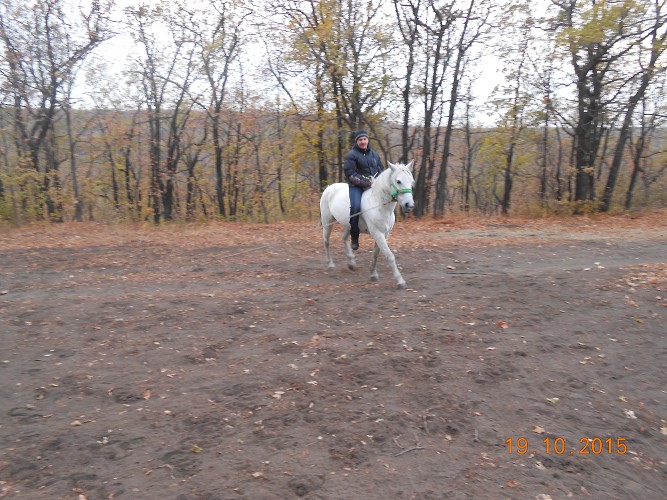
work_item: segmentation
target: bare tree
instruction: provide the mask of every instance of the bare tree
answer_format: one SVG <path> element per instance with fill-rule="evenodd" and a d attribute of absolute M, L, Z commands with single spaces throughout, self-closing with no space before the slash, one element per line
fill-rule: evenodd
<path fill-rule="evenodd" d="M 291 50 L 282 54 L 290 58 L 294 65 L 301 65 L 304 72 L 310 72 L 313 76 L 307 79 L 312 86 L 310 90 L 318 107 L 318 115 L 324 117 L 326 109 L 333 108 L 338 164 L 338 178 L 342 176 L 342 154 L 353 131 L 362 127 L 367 128 L 376 139 L 382 138 L 378 126 L 378 108 L 386 98 L 391 80 L 387 63 L 390 39 L 384 32 L 381 17 L 384 0 L 365 2 L 358 0 L 347 0 L 305 1 L 292 0 L 274 4 L 272 8 L 291 29 L 284 37 Z M 383 142 L 377 140 L 376 145 L 387 155 L 387 148 Z M 326 179 L 320 165 L 321 186 Z M 318 136 L 318 143 L 323 144 L 322 136 Z M 319 156 L 321 162 L 325 156 Z"/>
<path fill-rule="evenodd" d="M 227 127 L 224 122 L 225 115 L 232 104 L 229 98 L 230 80 L 244 44 L 243 28 L 250 11 L 243 8 L 241 3 L 233 0 L 223 1 L 210 0 L 201 7 L 191 8 L 186 1 L 179 7 L 178 22 L 184 30 L 189 32 L 196 49 L 196 57 L 207 86 L 207 92 L 200 98 L 195 99 L 208 116 L 214 152 L 215 186 L 217 213 L 224 218 L 227 214 L 225 200 L 227 193 L 225 185 L 224 151 L 231 141 L 226 133 Z"/>
<path fill-rule="evenodd" d="M 410 134 L 410 121 L 412 117 L 412 109 L 416 99 L 413 89 L 413 83 L 416 76 L 419 41 L 418 39 L 419 33 L 418 24 L 420 4 L 415 4 L 411 8 L 401 0 L 393 0 L 397 24 L 401 38 L 400 42 L 407 50 L 405 65 L 405 74 L 399 83 L 402 102 L 401 118 L 401 141 L 400 146 L 401 150 L 399 161 L 403 163 L 407 163 L 414 144 L 415 134 Z"/>
<path fill-rule="evenodd" d="M 173 16 L 162 8 L 151 9 L 145 6 L 134 9 L 126 9 L 133 35 L 143 51 L 142 57 L 137 59 L 139 81 L 142 88 L 147 110 L 147 120 L 149 128 L 149 152 L 151 171 L 150 203 L 154 223 L 158 224 L 163 216 L 166 221 L 174 219 L 175 203 L 175 188 L 176 176 L 182 153 L 181 139 L 191 115 L 195 100 L 190 98 L 191 88 L 196 77 L 195 50 L 191 31 L 178 22 L 178 16 Z M 157 40 L 152 28 L 164 20 L 169 39 Z"/>
<path fill-rule="evenodd" d="M 94 1 L 83 7 L 75 14 L 66 11 L 63 3 L 57 0 L 38 0 L 32 4 L 5 0 L 0 6 L 0 40 L 3 46 L 5 56 L 0 70 L 8 84 L 7 89 L 12 98 L 14 144 L 18 158 L 36 172 L 42 174 L 42 195 L 46 203 L 48 215 L 57 219 L 56 204 L 51 195 L 51 185 L 58 185 L 57 161 L 53 150 L 55 127 L 58 112 L 69 98 L 65 88 L 66 83 L 72 81 L 77 69 L 96 46 L 112 36 L 109 18 L 110 2 Z"/>
<path fill-rule="evenodd" d="M 595 168 L 604 132 L 608 126 L 606 117 L 610 110 L 611 103 L 619 103 L 613 96 L 619 94 L 619 83 L 627 79 L 622 76 L 629 62 L 627 57 L 655 31 L 653 26 L 647 27 L 641 20 L 645 14 L 647 2 L 620 1 L 599 3 L 594 0 L 583 2 L 575 0 L 550 0 L 558 12 L 553 21 L 553 26 L 559 34 L 561 42 L 567 51 L 575 78 L 576 90 L 576 114 L 573 133 L 574 165 L 576 173 L 575 188 L 575 212 L 579 212 L 582 206 L 596 200 L 595 181 Z"/>
<path fill-rule="evenodd" d="M 636 74 L 631 75 L 629 79 L 629 85 L 637 81 L 636 85 L 625 106 L 624 117 L 620 128 L 607 180 L 601 202 L 600 211 L 609 211 L 623 158 L 623 154 L 631 133 L 631 129 L 637 105 L 643 100 L 647 90 L 659 74 L 665 71 L 665 66 L 660 63 L 661 59 L 667 48 L 667 32 L 665 28 L 667 21 L 667 12 L 663 11 L 664 3 L 657 0 L 654 3 L 653 18 L 645 32 L 640 32 L 642 38 L 648 38 L 648 50 L 643 49 L 641 44 L 637 45 L 639 64 L 639 68 Z M 646 61 L 641 60 L 646 57 Z"/>

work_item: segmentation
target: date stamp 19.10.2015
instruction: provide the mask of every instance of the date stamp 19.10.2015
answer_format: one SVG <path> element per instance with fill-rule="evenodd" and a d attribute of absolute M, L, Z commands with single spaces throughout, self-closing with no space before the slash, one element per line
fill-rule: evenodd
<path fill-rule="evenodd" d="M 609 437 L 605 438 L 597 437 L 592 438 L 584 437 L 580 438 L 578 444 L 573 447 L 569 446 L 565 439 L 561 437 L 543 439 L 537 447 L 532 447 L 527 438 L 523 437 L 509 438 L 505 440 L 509 454 L 514 454 L 523 455 L 539 451 L 546 454 L 567 455 L 588 455 L 617 454 L 622 455 L 626 454 L 628 450 L 626 442 L 626 438 L 619 437 L 615 438 Z"/>

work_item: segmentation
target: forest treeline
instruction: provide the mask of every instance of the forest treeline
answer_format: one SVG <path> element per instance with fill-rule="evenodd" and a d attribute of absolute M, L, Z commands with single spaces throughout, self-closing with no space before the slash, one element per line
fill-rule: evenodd
<path fill-rule="evenodd" d="M 343 157 L 352 145 L 354 130 L 365 129 L 384 162 L 414 162 L 416 215 L 440 217 L 449 211 L 531 215 L 619 210 L 667 205 L 666 61 L 667 11 L 663 0 L 254 0 L 149 1 L 122 8 L 109 0 L 0 0 L 0 219 L 18 225 L 37 220 L 109 220 L 192 221 L 216 219 L 268 222 L 317 216 L 319 194 L 328 183 L 343 180 Z M 488 78 L 498 81 L 492 92 L 486 92 Z"/>

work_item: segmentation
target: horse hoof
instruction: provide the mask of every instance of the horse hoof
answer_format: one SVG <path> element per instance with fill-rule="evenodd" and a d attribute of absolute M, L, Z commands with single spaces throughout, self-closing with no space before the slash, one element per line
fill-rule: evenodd
<path fill-rule="evenodd" d="M 354 271 L 358 268 L 357 267 L 356 264 L 352 263 L 348 263 L 348 269 Z"/>
<path fill-rule="evenodd" d="M 398 283 L 397 288 L 400 289 L 405 289 L 407 288 L 407 284 L 405 283 Z"/>
<path fill-rule="evenodd" d="M 330 264 L 326 267 L 330 270 L 332 270 L 336 267 L 335 266 L 334 264 Z"/>
<path fill-rule="evenodd" d="M 371 276 L 370 279 L 372 282 L 377 282 L 379 281 L 379 277 L 377 276 Z"/>

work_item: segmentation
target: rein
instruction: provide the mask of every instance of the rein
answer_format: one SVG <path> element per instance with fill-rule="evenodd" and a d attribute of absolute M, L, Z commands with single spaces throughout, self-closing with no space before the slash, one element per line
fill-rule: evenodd
<path fill-rule="evenodd" d="M 360 211 L 354 214 L 351 214 L 350 217 L 352 217 L 364 214 L 366 212 L 379 208 L 392 202 L 395 201 L 392 196 L 392 200 L 389 201 L 376 206 L 370 207 L 365 210 Z M 339 222 L 335 220 L 322 227 L 330 226 Z M 318 227 L 322 225 L 320 220 L 318 223 Z"/>
<path fill-rule="evenodd" d="M 392 190 L 390 194 L 392 198 L 388 201 L 372 207 L 366 209 L 350 215 L 350 217 L 361 215 L 366 212 L 372 210 L 376 209 L 393 202 L 398 202 L 398 194 L 405 194 L 413 192 L 412 188 L 407 188 L 399 189 L 395 182 L 391 182 L 390 187 L 391 185 Z M 334 221 L 325 225 L 328 226 L 333 225 L 337 223 L 335 219 Z M 321 221 L 318 224 L 319 227 L 321 225 Z"/>

